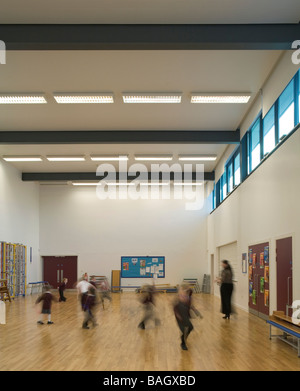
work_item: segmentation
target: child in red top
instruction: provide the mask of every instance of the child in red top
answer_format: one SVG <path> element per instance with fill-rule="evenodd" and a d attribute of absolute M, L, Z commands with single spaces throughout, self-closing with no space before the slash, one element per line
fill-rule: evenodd
<path fill-rule="evenodd" d="M 43 315 L 48 315 L 48 320 L 47 324 L 54 324 L 51 320 L 51 313 L 52 301 L 58 301 L 58 299 L 54 296 L 53 295 L 50 290 L 51 289 L 50 285 L 48 285 L 43 288 L 44 291 L 42 295 L 38 297 L 35 304 L 40 304 L 38 303 L 42 302 L 42 307 L 41 311 L 40 320 L 36 323 L 40 324 L 44 324 L 43 319 Z"/>

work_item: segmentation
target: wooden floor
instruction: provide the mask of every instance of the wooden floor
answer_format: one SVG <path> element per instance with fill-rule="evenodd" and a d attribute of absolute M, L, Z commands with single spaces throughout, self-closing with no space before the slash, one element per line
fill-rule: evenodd
<path fill-rule="evenodd" d="M 300 371 L 300 360 L 295 349 L 277 339 L 269 340 L 269 328 L 266 322 L 242 310 L 229 321 L 221 318 L 219 298 L 205 294 L 195 294 L 195 305 L 203 313 L 204 319 L 193 319 L 194 329 L 188 340 L 188 352 L 180 349 L 179 330 L 172 311 L 172 303 L 176 294 L 159 294 L 157 300 L 157 309 L 162 323 L 158 328 L 151 323 L 143 330 L 137 328 L 141 315 L 141 309 L 138 300 L 139 295 L 133 292 L 112 294 L 112 304 L 107 303 L 105 310 L 99 305 L 95 311 L 99 325 L 88 330 L 81 329 L 83 316 L 77 298 L 76 292 L 66 291 L 66 303 L 54 303 L 52 310 L 53 325 L 37 325 L 38 313 L 35 304 L 37 294 L 18 298 L 10 303 L 6 301 L 6 325 L 0 325 L 0 371 L 81 371 L 85 370 L 94 371 L 216 371 Z"/>

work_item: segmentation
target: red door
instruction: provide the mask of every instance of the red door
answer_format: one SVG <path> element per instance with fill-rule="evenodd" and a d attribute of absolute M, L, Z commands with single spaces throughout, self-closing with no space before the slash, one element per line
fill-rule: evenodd
<path fill-rule="evenodd" d="M 265 318 L 269 315 L 269 298 L 270 294 L 269 289 L 269 243 L 265 242 L 257 245 L 249 246 L 249 292 L 249 306 L 250 312 L 255 314 L 258 316 Z"/>
<path fill-rule="evenodd" d="M 48 281 L 53 288 L 57 288 L 64 278 L 68 278 L 68 282 L 66 288 L 71 290 L 77 282 L 77 256 L 43 256 L 44 266 L 44 278 L 43 276 L 44 281 Z"/>
<path fill-rule="evenodd" d="M 276 240 L 276 250 L 277 272 L 277 310 L 286 312 L 287 305 L 291 305 L 293 301 L 292 286 L 292 237 L 287 237 L 287 238 Z M 289 310 L 289 314 L 291 317 L 292 310 Z"/>

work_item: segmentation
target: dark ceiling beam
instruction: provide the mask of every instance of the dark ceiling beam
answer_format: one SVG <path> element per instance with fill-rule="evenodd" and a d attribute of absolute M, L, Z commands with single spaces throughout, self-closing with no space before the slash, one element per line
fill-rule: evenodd
<path fill-rule="evenodd" d="M 36 173 L 22 173 L 22 181 L 37 181 L 41 182 L 46 181 L 94 181 L 104 179 L 107 175 L 101 176 L 97 176 L 95 172 L 40 172 Z M 208 181 L 212 181 L 215 179 L 215 175 L 214 171 L 212 172 L 204 172 L 204 180 Z M 128 173 L 127 175 L 128 180 L 130 181 L 136 178 L 138 176 L 134 175 L 130 176 Z M 192 180 L 196 180 L 196 174 L 194 171 L 192 174 Z M 170 172 L 170 179 L 173 180 L 174 178 L 174 172 Z M 151 172 L 148 172 L 148 180 L 151 181 Z M 116 179 L 118 180 L 120 176 L 120 173 L 116 172 Z M 160 179 L 162 178 L 161 171 L 160 173 Z"/>
<path fill-rule="evenodd" d="M 6 45 L 6 50 L 291 50 L 291 43 L 300 37 L 300 24 L 178 24 L 132 24 L 128 25 L 116 24 L 93 25 L 87 24 L 3 24 L 0 27 L 0 38 Z"/>
<path fill-rule="evenodd" d="M 199 143 L 228 144 L 238 144 L 240 141 L 240 130 L 232 131 L 172 131 L 119 131 L 0 131 L 0 144 L 119 144 L 123 143 L 134 144 L 154 144 L 158 143 L 179 144 Z"/>

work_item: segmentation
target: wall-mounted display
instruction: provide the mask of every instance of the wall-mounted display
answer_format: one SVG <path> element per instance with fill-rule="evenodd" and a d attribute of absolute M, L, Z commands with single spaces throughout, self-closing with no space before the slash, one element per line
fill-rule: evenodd
<path fill-rule="evenodd" d="M 121 278 L 165 278 L 165 256 L 121 256 Z"/>

